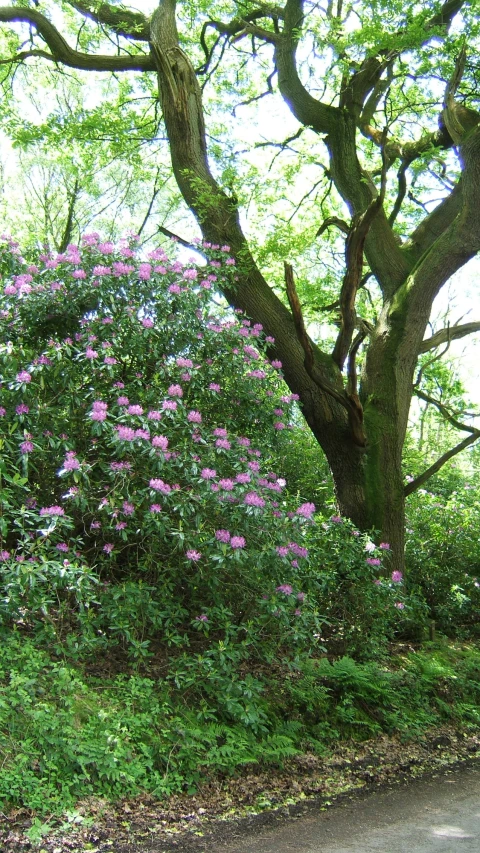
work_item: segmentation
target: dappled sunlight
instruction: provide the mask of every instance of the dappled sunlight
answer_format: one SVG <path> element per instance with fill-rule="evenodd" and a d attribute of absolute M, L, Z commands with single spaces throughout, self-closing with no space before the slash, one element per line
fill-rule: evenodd
<path fill-rule="evenodd" d="M 439 838 L 454 838 L 463 839 L 474 838 L 474 836 L 466 832 L 460 827 L 448 825 L 444 825 L 432 829 L 432 835 Z"/>

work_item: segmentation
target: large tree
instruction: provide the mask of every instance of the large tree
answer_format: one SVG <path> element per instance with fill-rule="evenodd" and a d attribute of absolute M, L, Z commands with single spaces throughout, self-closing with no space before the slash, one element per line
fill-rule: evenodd
<path fill-rule="evenodd" d="M 392 546 L 397 564 L 402 562 L 405 489 L 400 463 L 420 355 L 480 328 L 480 323 L 456 324 L 425 338 L 434 299 L 442 287 L 480 249 L 480 114 L 469 105 L 476 98 L 478 32 L 473 1 L 451 0 L 406 5 L 395 0 L 343 3 L 288 0 L 283 6 L 261 1 L 196 3 L 161 0 L 150 16 L 101 0 L 68 0 L 0 8 L 0 20 L 20 33 L 16 51 L 7 56 L 14 40 L 10 29 L 4 61 L 6 68 L 34 60 L 86 71 L 150 75 L 158 78 L 158 96 L 176 182 L 206 241 L 229 245 L 238 262 L 238 282 L 224 293 L 232 305 L 242 309 L 276 340 L 271 352 L 282 361 L 286 383 L 299 397 L 305 419 L 327 457 L 334 479 L 339 510 L 365 529 L 376 527 Z M 269 92 L 278 92 L 298 124 L 286 142 L 264 140 L 294 154 L 289 174 L 300 173 L 302 185 L 320 168 L 330 203 L 318 203 L 318 223 L 295 247 L 308 255 L 314 246 L 336 247 L 327 232 L 338 227 L 345 240 L 344 267 L 330 308 L 336 311 L 337 333 L 332 347 L 308 335 L 291 264 L 298 268 L 302 262 L 292 243 L 285 267 L 285 298 L 262 268 L 258 243 L 246 239 L 241 194 L 228 188 L 228 167 L 223 174 L 211 162 L 219 143 L 216 133 L 223 102 L 228 110 L 235 87 L 245 92 L 247 102 L 258 100 L 264 94 L 247 79 L 255 62 L 266 79 Z M 380 302 L 370 319 L 359 314 L 359 300 L 373 281 Z M 204 109 L 202 91 L 219 79 L 215 106 Z M 466 439 L 432 469 L 480 435 L 472 426 Z M 107 39 L 117 47 L 109 53 L 98 53 Z M 78 25 L 77 46 L 70 45 L 73 26 Z M 27 41 L 19 44 L 24 24 L 29 26 Z M 407 493 L 426 480 L 425 476 L 407 486 Z"/>

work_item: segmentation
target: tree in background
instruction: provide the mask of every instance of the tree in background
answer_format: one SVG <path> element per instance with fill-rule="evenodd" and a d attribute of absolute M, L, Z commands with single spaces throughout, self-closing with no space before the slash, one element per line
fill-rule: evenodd
<path fill-rule="evenodd" d="M 471 59 L 479 35 L 472 7 L 461 0 L 424 3 L 406 10 L 399 2 L 317 4 L 288 0 L 283 7 L 263 2 L 192 4 L 161 0 L 150 16 L 96 0 L 44 4 L 45 12 L 22 5 L 0 8 L 0 21 L 29 25 L 26 44 L 7 32 L 4 64 L 11 69 L 33 57 L 83 71 L 141 73 L 142 81 L 158 78 L 158 94 L 176 182 L 206 241 L 230 246 L 238 266 L 238 281 L 224 286 L 225 296 L 275 338 L 274 355 L 282 361 L 285 378 L 292 392 L 298 394 L 306 421 L 326 455 L 334 478 L 339 510 L 364 529 L 376 527 L 391 544 L 398 566 L 403 562 L 404 497 L 426 479 L 421 476 L 404 488 L 401 461 L 419 355 L 479 329 L 479 323 L 452 326 L 424 339 L 434 299 L 448 279 L 474 257 L 480 247 L 480 231 L 477 214 L 480 191 L 480 114 L 464 103 L 475 99 L 478 69 Z M 267 79 L 268 90 L 277 91 L 297 121 L 296 130 L 283 144 L 272 138 L 263 142 L 289 154 L 277 193 L 309 181 L 304 197 L 312 203 L 294 240 L 278 218 L 279 239 L 271 239 L 272 255 L 285 256 L 285 283 L 282 287 L 263 262 L 256 237 L 247 239 L 242 222 L 246 216 L 239 159 L 217 117 L 230 110 L 233 91 L 244 93 L 246 102 L 258 101 L 263 95 L 251 81 L 255 68 Z M 326 231 L 336 226 L 346 238 L 343 271 L 335 260 L 336 242 L 324 246 L 332 255 L 330 280 L 337 288 L 331 305 L 337 326 L 333 345 L 319 344 L 307 334 L 290 261 L 307 270 Z M 277 215 L 271 187 L 258 170 L 255 191 L 249 192 L 257 211 Z M 439 460 L 435 468 L 479 436 L 471 426 L 467 438 Z M 369 289 L 379 300 L 367 316 L 363 309 Z M 201 90 L 216 86 L 208 97 L 209 115 L 205 114 Z M 109 39 L 116 46 L 108 53 L 97 53 Z M 75 48 L 61 32 L 78 34 Z M 317 308 L 325 295 L 320 286 L 316 294 Z M 250 165 L 250 191 L 255 169 Z"/>

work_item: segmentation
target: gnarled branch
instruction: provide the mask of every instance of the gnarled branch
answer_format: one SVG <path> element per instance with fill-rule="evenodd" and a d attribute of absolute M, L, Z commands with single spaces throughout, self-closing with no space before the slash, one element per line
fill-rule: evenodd
<path fill-rule="evenodd" d="M 375 217 L 382 207 L 385 196 L 386 184 L 387 161 L 382 148 L 382 167 L 381 186 L 379 194 L 370 204 L 365 213 L 353 221 L 346 243 L 346 272 L 344 277 L 340 294 L 340 303 L 341 325 L 332 355 L 333 359 L 338 366 L 342 370 L 350 348 L 356 323 L 355 301 L 362 277 L 364 245 L 370 227 Z"/>
<path fill-rule="evenodd" d="M 24 54 L 23 58 L 29 55 L 39 55 L 43 57 L 70 67 L 83 70 L 106 71 L 127 71 L 132 70 L 147 71 L 156 69 L 153 57 L 145 54 L 112 56 L 83 53 L 72 48 L 53 24 L 41 13 L 32 9 L 21 7 L 0 7 L 0 22 L 13 22 L 27 23 L 33 26 L 45 41 L 51 52 L 51 57 L 47 52 L 31 51 Z M 11 61 L 19 61 L 14 56 Z"/>
<path fill-rule="evenodd" d="M 288 300 L 292 313 L 296 333 L 305 355 L 304 365 L 306 371 L 315 384 L 323 391 L 329 395 L 347 410 L 350 428 L 354 442 L 361 447 L 366 447 L 366 438 L 363 427 L 363 410 L 356 393 L 351 395 L 344 391 L 340 391 L 324 378 L 315 360 L 312 343 L 306 331 L 302 311 L 295 284 L 292 266 L 284 261 L 285 279 Z"/>
<path fill-rule="evenodd" d="M 116 33 L 128 39 L 133 39 L 148 42 L 150 37 L 150 26 L 147 17 L 138 12 L 121 7 L 115 7 L 105 2 L 98 2 L 98 0 L 68 0 L 69 5 L 86 17 L 97 23 L 105 25 Z"/>

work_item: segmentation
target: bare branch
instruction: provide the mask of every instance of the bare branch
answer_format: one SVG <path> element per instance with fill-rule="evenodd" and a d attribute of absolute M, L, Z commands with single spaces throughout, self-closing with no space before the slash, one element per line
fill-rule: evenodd
<path fill-rule="evenodd" d="M 345 220 L 335 216 L 327 218 L 322 224 L 317 231 L 315 236 L 320 237 L 330 226 L 334 225 L 339 228 L 341 232 L 347 235 L 350 233 L 350 227 Z"/>
<path fill-rule="evenodd" d="M 185 239 L 168 229 L 163 226 L 157 226 L 157 233 L 161 233 L 165 236 L 169 237 L 171 240 L 191 249 L 196 252 L 201 252 L 198 246 L 192 243 Z"/>
<path fill-rule="evenodd" d="M 472 434 L 480 434 L 480 430 L 458 421 L 455 415 L 441 401 L 437 400 L 424 392 L 417 388 L 414 388 L 414 392 L 416 396 L 433 405 L 437 408 L 448 422 L 457 429 L 462 431 L 466 431 Z"/>
<path fill-rule="evenodd" d="M 480 322 L 472 322 L 470 323 L 448 327 L 440 330 L 429 338 L 424 340 L 420 348 L 420 353 L 424 353 L 439 346 L 448 341 L 455 340 L 480 331 Z"/>
<path fill-rule="evenodd" d="M 419 476 L 405 486 L 404 493 L 406 497 L 419 488 L 445 465 L 448 461 L 480 438 L 480 430 L 477 430 L 475 434 L 470 435 L 457 445 L 444 454 L 434 463 Z"/>
<path fill-rule="evenodd" d="M 42 14 L 33 9 L 21 7 L 0 7 L 0 22 L 18 22 L 31 24 L 45 41 L 50 49 L 52 55 L 42 51 L 32 51 L 25 55 L 38 55 L 67 66 L 83 70 L 108 71 L 124 71 L 133 70 L 144 71 L 155 70 L 155 63 L 153 57 L 141 54 L 135 56 L 127 55 L 116 56 L 89 54 L 72 49 L 54 25 Z M 12 61 L 16 60 L 15 56 Z"/>
<path fill-rule="evenodd" d="M 259 100 L 269 95 L 274 94 L 272 83 L 273 78 L 276 73 L 275 69 L 266 77 L 267 90 L 259 94 L 240 102 L 236 104 L 233 110 L 233 115 L 236 116 L 236 110 L 242 106 L 246 106 Z"/>

